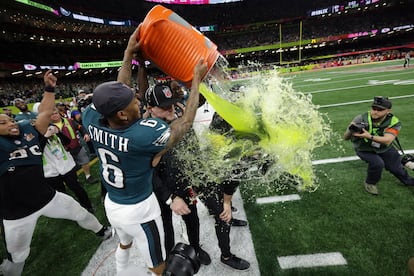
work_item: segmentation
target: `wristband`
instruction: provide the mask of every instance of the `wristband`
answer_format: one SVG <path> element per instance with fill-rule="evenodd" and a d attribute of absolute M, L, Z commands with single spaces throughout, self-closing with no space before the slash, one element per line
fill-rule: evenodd
<path fill-rule="evenodd" d="M 55 87 L 49 86 L 45 86 L 44 91 L 52 93 L 56 92 L 55 91 Z"/>
<path fill-rule="evenodd" d="M 371 135 L 371 139 L 373 142 L 374 137 L 375 136 Z"/>

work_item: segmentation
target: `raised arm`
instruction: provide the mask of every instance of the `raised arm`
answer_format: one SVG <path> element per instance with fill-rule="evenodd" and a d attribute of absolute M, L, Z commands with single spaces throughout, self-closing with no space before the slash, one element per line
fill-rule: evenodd
<path fill-rule="evenodd" d="M 202 58 L 194 69 L 194 74 L 192 82 L 191 90 L 183 116 L 173 121 L 170 125 L 171 130 L 171 134 L 169 140 L 165 149 L 159 153 L 154 157 L 152 165 L 155 166 L 158 162 L 161 156 L 172 147 L 178 143 L 182 139 L 184 135 L 191 127 L 193 123 L 199 104 L 200 93 L 199 92 L 199 86 L 201 82 L 203 77 L 207 71 L 207 63 Z"/>
<path fill-rule="evenodd" d="M 141 102 L 144 99 L 146 90 L 150 87 L 149 86 L 148 78 L 145 66 L 145 60 L 142 55 L 140 51 L 136 54 L 136 58 L 139 64 L 138 67 L 137 79 L 138 89 L 138 97 Z"/>
<path fill-rule="evenodd" d="M 57 83 L 57 78 L 53 74 L 51 70 L 48 70 L 44 76 L 45 91 L 43 97 L 39 106 L 39 110 L 35 125 L 36 129 L 42 134 L 45 134 L 48 128 L 50 121 L 50 117 L 55 107 L 55 95 L 54 91 Z"/>
<path fill-rule="evenodd" d="M 139 41 L 136 40 L 140 27 L 140 24 L 138 27 L 130 37 L 129 40 L 127 47 L 124 52 L 124 55 L 122 65 L 120 70 L 118 74 L 117 81 L 121 82 L 131 87 L 132 85 L 132 78 L 131 80 L 132 74 L 132 60 L 134 56 L 134 54 L 138 52 L 140 46 Z"/>

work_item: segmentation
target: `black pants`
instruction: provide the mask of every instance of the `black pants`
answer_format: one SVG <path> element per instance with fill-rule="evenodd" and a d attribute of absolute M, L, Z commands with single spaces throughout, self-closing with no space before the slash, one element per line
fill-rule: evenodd
<path fill-rule="evenodd" d="M 391 173 L 400 180 L 403 184 L 408 185 L 414 185 L 414 178 L 410 177 L 408 173 L 401 163 L 401 158 L 397 150 L 393 146 L 390 149 L 383 153 L 367 152 L 357 151 L 356 154 L 363 160 L 368 163 L 366 182 L 368 184 L 377 184 L 381 178 L 382 172 L 384 168 Z"/>
<path fill-rule="evenodd" d="M 190 245 L 197 249 L 200 247 L 200 227 L 196 204 L 190 204 L 186 201 L 188 206 L 191 211 L 191 213 L 182 216 L 183 219 L 186 225 L 187 233 Z M 165 247 L 167 254 L 171 251 L 175 244 L 174 232 L 172 218 L 172 211 L 169 205 L 159 200 L 159 205 L 160 205 L 165 235 Z"/>
<path fill-rule="evenodd" d="M 230 234 L 231 224 L 227 223 L 220 219 L 219 215 L 224 211 L 224 194 L 231 195 L 235 192 L 240 182 L 237 181 L 226 181 L 220 184 L 214 183 L 209 183 L 205 186 L 198 187 L 196 191 L 200 196 L 200 198 L 206 206 L 210 213 L 214 215 L 215 223 L 215 230 L 222 256 L 227 257 L 231 257 L 230 242 Z"/>
<path fill-rule="evenodd" d="M 79 202 L 81 206 L 89 210 L 92 209 L 92 205 L 87 193 L 84 189 L 79 183 L 75 168 L 68 172 L 67 174 L 49 178 L 46 178 L 47 183 L 53 188 L 57 191 L 65 193 L 66 189 L 65 184 L 69 189 L 73 191 Z"/>

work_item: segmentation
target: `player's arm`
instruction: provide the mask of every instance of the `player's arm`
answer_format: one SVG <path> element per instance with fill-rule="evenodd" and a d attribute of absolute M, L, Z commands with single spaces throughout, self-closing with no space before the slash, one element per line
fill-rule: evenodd
<path fill-rule="evenodd" d="M 167 151 L 181 140 L 186 132 L 190 129 L 193 123 L 199 103 L 199 86 L 201 82 L 203 77 L 207 71 L 207 64 L 202 58 L 198 63 L 194 69 L 194 73 L 191 90 L 183 116 L 173 121 L 170 125 L 171 133 L 165 149 L 160 152 L 154 157 L 152 165 L 155 166 L 158 164 L 160 157 Z"/>
<path fill-rule="evenodd" d="M 371 133 L 364 129 L 362 129 L 363 133 L 354 133 L 353 136 L 361 138 L 371 140 L 374 142 L 386 145 L 388 146 L 389 145 L 394 141 L 398 134 L 399 130 L 398 128 L 387 128 L 386 131 L 383 136 L 376 135 L 372 135 Z"/>
<path fill-rule="evenodd" d="M 138 89 L 138 98 L 141 102 L 144 98 L 144 96 L 146 91 L 149 87 L 148 78 L 145 66 L 145 60 L 140 52 L 139 51 L 136 55 L 139 64 L 138 67 L 137 79 Z"/>
<path fill-rule="evenodd" d="M 140 24 L 138 27 L 130 37 L 129 40 L 127 47 L 124 52 L 124 55 L 121 68 L 118 74 L 117 81 L 121 82 L 129 86 L 130 88 L 132 85 L 131 81 L 132 71 L 132 60 L 134 56 L 134 54 L 138 52 L 140 45 L 138 40 L 137 42 L 137 35 L 139 31 L 140 27 Z"/>
<path fill-rule="evenodd" d="M 35 125 L 36 128 L 42 135 L 46 133 L 50 122 L 50 116 L 52 115 L 55 105 L 55 95 L 54 91 L 57 83 L 57 78 L 53 74 L 51 70 L 48 70 L 44 76 L 45 91 L 43 97 L 39 106 L 39 110 Z"/>

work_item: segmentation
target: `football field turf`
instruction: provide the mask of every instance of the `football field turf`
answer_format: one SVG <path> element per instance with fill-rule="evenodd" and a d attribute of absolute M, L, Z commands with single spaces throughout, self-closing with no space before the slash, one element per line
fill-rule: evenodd
<path fill-rule="evenodd" d="M 254 199 L 276 195 L 267 189 L 251 189 L 246 182 L 241 187 L 259 266 L 262 275 L 407 275 L 407 264 L 409 257 L 414 256 L 413 240 L 414 214 L 414 188 L 402 186 L 396 178 L 384 171 L 379 186 L 380 196 L 373 196 L 365 192 L 363 186 L 367 164 L 360 160 L 352 160 L 344 162 L 314 165 L 314 169 L 319 179 L 319 189 L 310 193 L 300 193 L 300 200 L 288 201 L 258 205 Z M 389 96 L 393 103 L 393 112 L 402 122 L 403 126 L 399 136 L 403 149 L 414 149 L 414 122 L 413 118 L 414 96 L 414 70 L 403 68 L 401 61 L 393 61 L 292 74 L 283 76 L 291 81 L 296 91 L 312 94 L 312 103 L 320 106 L 319 110 L 326 115 L 335 134 L 329 144 L 314 151 L 313 160 L 355 156 L 350 142 L 341 140 L 347 126 L 355 116 L 369 110 L 374 96 Z M 320 254 L 332 253 L 321 258 L 327 262 L 310 261 L 297 255 Z M 334 258 L 329 263 L 328 258 L 334 256 L 337 252 L 346 262 L 339 262 Z M 293 265 L 285 265 L 285 256 L 296 256 L 293 260 Z M 283 194 L 298 194 L 293 190 L 287 190 Z M 317 267 L 310 267 L 312 262 Z"/>

